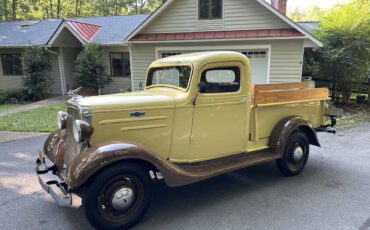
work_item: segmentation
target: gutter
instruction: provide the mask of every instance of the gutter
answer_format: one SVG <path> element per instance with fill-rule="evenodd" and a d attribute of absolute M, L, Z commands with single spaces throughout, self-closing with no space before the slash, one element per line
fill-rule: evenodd
<path fill-rule="evenodd" d="M 64 72 L 64 68 L 63 68 L 64 66 L 61 54 L 53 51 L 49 50 L 47 46 L 45 46 L 45 50 L 50 53 L 57 56 L 58 58 L 59 68 L 60 74 L 61 88 L 63 97 L 64 96 L 66 91 L 65 90 L 65 83 Z"/>

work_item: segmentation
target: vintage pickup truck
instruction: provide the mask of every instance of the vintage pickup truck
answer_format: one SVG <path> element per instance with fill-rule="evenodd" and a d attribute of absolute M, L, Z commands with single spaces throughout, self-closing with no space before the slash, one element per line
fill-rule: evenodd
<path fill-rule="evenodd" d="M 299 174 L 305 166 L 308 158 L 310 145 L 320 146 L 316 133 L 325 129 L 325 113 L 328 99 L 328 88 L 311 88 L 304 83 L 252 85 L 251 80 L 249 59 L 240 53 L 226 52 L 202 52 L 175 56 L 157 60 L 150 65 L 144 91 L 91 97 L 73 96 L 68 103 L 68 113 L 59 112 L 57 118 L 59 129 L 50 134 L 38 156 L 36 169 L 40 184 L 54 199 L 58 204 L 67 206 L 72 204 L 72 194 L 76 194 L 82 198 L 82 204 L 89 222 L 98 229 L 124 229 L 132 226 L 141 219 L 148 207 L 151 195 L 151 184 L 155 181 L 163 179 L 166 184 L 172 187 L 190 184 L 231 171 L 266 162 L 276 160 L 277 167 L 285 177 Z"/>

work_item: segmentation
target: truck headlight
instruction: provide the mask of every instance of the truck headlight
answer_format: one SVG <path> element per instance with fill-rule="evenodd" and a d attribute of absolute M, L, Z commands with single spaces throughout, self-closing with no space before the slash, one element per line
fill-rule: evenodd
<path fill-rule="evenodd" d="M 59 129 L 65 129 L 66 127 L 67 120 L 68 114 L 62 111 L 59 111 L 57 114 L 57 124 Z"/>
<path fill-rule="evenodd" d="M 88 139 L 92 134 L 94 130 L 92 126 L 86 122 L 81 120 L 76 120 L 73 124 L 73 135 L 76 142 L 79 143 L 84 141 Z"/>

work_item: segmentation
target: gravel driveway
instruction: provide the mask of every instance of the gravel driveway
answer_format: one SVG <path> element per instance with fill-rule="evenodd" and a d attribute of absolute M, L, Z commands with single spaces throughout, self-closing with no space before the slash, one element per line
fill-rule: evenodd
<path fill-rule="evenodd" d="M 370 229 L 370 124 L 363 124 L 353 128 L 341 130 L 338 135 L 324 134 L 319 135 L 323 149 L 312 147 L 311 155 L 305 171 L 297 177 L 283 178 L 272 163 L 256 166 L 181 188 L 167 188 L 163 183 L 155 184 L 152 204 L 145 218 L 137 225 L 136 229 L 282 229 Z M 41 190 L 33 170 L 37 149 L 41 147 L 45 136 L 0 143 L 0 229 L 90 229 L 78 201 L 74 201 L 74 206 L 69 208 L 58 207 L 46 193 Z"/>

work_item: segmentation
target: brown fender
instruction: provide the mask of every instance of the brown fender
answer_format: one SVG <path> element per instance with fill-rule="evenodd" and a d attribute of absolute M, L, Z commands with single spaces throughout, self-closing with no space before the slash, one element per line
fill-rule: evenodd
<path fill-rule="evenodd" d="M 283 155 L 285 146 L 291 134 L 295 131 L 299 130 L 306 134 L 310 144 L 316 146 L 321 147 L 318 139 L 316 133 L 311 124 L 307 119 L 300 117 L 291 117 L 284 119 L 278 123 L 278 124 L 274 129 L 271 135 L 269 142 L 269 146 L 271 150 L 280 154 Z"/>
<path fill-rule="evenodd" d="M 123 160 L 126 162 L 139 162 L 145 164 L 151 169 L 155 170 L 156 169 L 160 171 L 163 176 L 166 183 L 170 186 L 177 186 L 190 183 L 196 180 L 190 175 L 179 167 L 158 155 L 138 145 L 127 143 L 111 143 L 109 144 L 88 148 L 88 150 L 83 152 L 74 159 L 68 171 L 66 181 L 69 186 L 73 189 L 81 187 L 97 172 L 107 166 Z"/>

